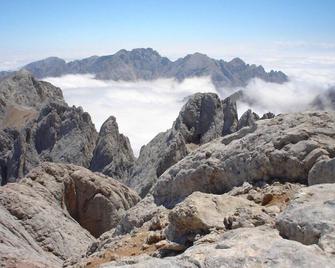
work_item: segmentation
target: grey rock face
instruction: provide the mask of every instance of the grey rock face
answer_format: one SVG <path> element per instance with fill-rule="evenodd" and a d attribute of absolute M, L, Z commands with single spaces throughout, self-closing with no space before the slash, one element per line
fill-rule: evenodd
<path fill-rule="evenodd" d="M 276 224 L 278 229 L 283 237 L 300 242 L 307 245 L 316 244 L 326 252 L 335 254 L 335 224 L 334 220 L 335 214 L 335 184 L 320 184 L 301 189 L 285 211 L 277 217 Z"/>
<path fill-rule="evenodd" d="M 301 113 L 279 115 L 269 120 L 260 120 L 252 127 L 243 128 L 237 132 L 206 144 L 195 150 L 164 173 L 153 188 L 153 195 L 157 204 L 162 204 L 167 207 L 172 207 L 193 192 L 197 191 L 220 194 L 227 192 L 235 186 L 241 185 L 246 181 L 253 183 L 259 181 L 275 180 L 307 183 L 309 172 L 319 158 L 333 154 L 335 147 L 335 112 L 307 112 Z"/>
<path fill-rule="evenodd" d="M 187 155 L 188 151 L 184 140 L 180 133 L 175 133 L 170 130 L 159 134 L 145 146 L 142 146 L 139 157 L 136 161 L 132 171 L 131 176 L 127 181 L 127 185 L 134 189 L 143 197 L 147 194 L 158 178 L 164 171 Z"/>
<path fill-rule="evenodd" d="M 223 127 L 224 119 L 223 108 L 221 102 L 219 98 L 216 94 L 212 93 L 196 93 L 191 97 L 183 107 L 180 112 L 173 126 L 173 130 L 180 132 L 184 139 L 187 144 L 191 143 L 196 144 L 203 144 L 213 139 L 217 138 L 221 136 L 223 132 Z"/>
<path fill-rule="evenodd" d="M 86 167 L 89 167 L 90 162 L 95 145 L 97 134 L 93 124 L 88 113 L 83 112 L 82 108 L 69 107 L 64 103 L 47 103 L 41 110 L 37 119 L 27 124 L 20 132 L 20 134 L 15 141 L 11 154 L 7 162 L 7 177 L 2 179 L 12 182 L 22 177 L 31 169 L 44 161 L 50 161 L 64 163 L 72 163 Z"/>
<path fill-rule="evenodd" d="M 80 108 L 70 107 L 65 103 L 61 90 L 48 83 L 36 80 L 29 72 L 23 70 L 8 77 L 0 82 L 0 115 L 1 129 L 0 142 L 1 150 L 0 157 L 1 179 L 2 184 L 9 182 L 15 181 L 22 177 L 32 168 L 44 161 L 50 161 L 66 163 L 72 163 L 88 167 L 91 160 L 97 136 L 94 126 L 89 115 Z"/>
<path fill-rule="evenodd" d="M 138 191 L 142 197 L 145 196 L 161 174 L 170 167 L 185 157 L 191 151 L 199 145 L 210 141 L 232 131 L 234 131 L 237 125 L 237 117 L 236 104 L 228 99 L 221 101 L 217 95 L 212 93 L 197 93 L 192 96 L 183 107 L 178 116 L 171 129 L 163 133 L 158 134 L 154 139 L 141 149 L 140 155 L 135 164 L 131 177 L 127 182 L 128 185 Z"/>
<path fill-rule="evenodd" d="M 260 118 L 257 114 L 253 112 L 249 109 L 243 114 L 238 122 L 237 130 L 238 128 L 238 130 L 244 127 L 250 126 L 254 125 L 256 121 L 260 119 Z"/>
<path fill-rule="evenodd" d="M 238 118 L 236 102 L 235 98 L 231 96 L 223 100 L 222 99 L 223 118 L 224 118 L 222 136 L 227 135 L 236 132 L 238 124 Z"/>
<path fill-rule="evenodd" d="M 125 181 L 128 177 L 135 160 L 130 144 L 129 139 L 122 134 L 119 133 L 118 126 L 115 117 L 112 116 L 107 119 L 101 127 L 90 165 L 90 169 L 93 171 L 98 171 L 121 181 Z"/>
<path fill-rule="evenodd" d="M 51 101 L 64 103 L 62 92 L 59 88 L 55 87 L 49 83 L 41 81 L 37 81 L 30 73 L 24 70 L 15 73 L 7 78 L 0 81 L 0 116 L 1 128 L 12 127 L 20 129 L 22 127 L 30 120 L 36 117 L 38 112 L 42 106 Z"/>
<path fill-rule="evenodd" d="M 159 78 L 174 78 L 181 81 L 186 78 L 206 76 L 210 76 L 216 88 L 245 86 L 251 79 L 256 77 L 269 82 L 283 83 L 289 80 L 284 73 L 275 71 L 266 72 L 262 66 L 251 65 L 244 63 L 241 59 L 236 58 L 228 62 L 221 60 L 216 60 L 211 58 L 206 55 L 198 53 L 188 55 L 173 62 L 167 58 L 160 56 L 157 52 L 150 48 L 144 49 L 142 48 L 129 51 L 121 50 L 113 55 L 98 57 L 95 56 L 81 60 L 78 60 L 67 63 L 61 59 L 54 57 L 28 64 L 24 68 L 32 72 L 37 78 L 41 78 L 49 76 L 58 76 L 66 74 L 77 74 L 90 73 L 95 74 L 97 79 L 134 81 L 139 80 L 151 80 Z"/>
<path fill-rule="evenodd" d="M 2 240 L 0 256 L 0 263 L 5 265 L 9 263 L 8 257 L 26 264 L 25 260 L 46 263 L 53 267 L 60 267 L 63 261 L 69 257 L 80 256 L 95 239 L 88 231 L 97 236 L 116 225 L 122 214 L 139 200 L 137 194 L 122 184 L 106 176 L 95 174 L 84 168 L 72 165 L 68 165 L 48 163 L 43 163 L 43 165 L 31 171 L 26 178 L 17 183 L 9 184 L 0 188 L 0 211 L 1 215 L 0 230 Z"/>

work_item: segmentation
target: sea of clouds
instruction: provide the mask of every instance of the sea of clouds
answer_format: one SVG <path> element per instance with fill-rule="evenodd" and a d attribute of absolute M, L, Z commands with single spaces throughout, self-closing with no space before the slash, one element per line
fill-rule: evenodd
<path fill-rule="evenodd" d="M 160 79 L 153 81 L 122 82 L 96 80 L 93 75 L 70 75 L 43 79 L 63 89 L 65 100 L 71 105 L 82 106 L 85 111 L 89 112 L 98 131 L 104 121 L 111 115 L 115 116 L 119 125 L 120 132 L 129 137 L 135 154 L 138 155 L 141 146 L 147 143 L 157 134 L 171 127 L 187 97 L 197 92 L 217 92 L 222 99 L 240 88 L 232 89 L 224 89 L 216 90 L 209 77 L 187 79 L 182 82 L 178 82 L 172 79 Z M 281 69 L 288 74 L 290 81 L 283 84 L 268 83 L 258 79 L 254 79 L 242 90 L 251 102 L 238 102 L 238 108 L 239 116 L 249 108 L 261 115 L 266 112 L 281 113 L 303 111 L 309 109 L 309 105 L 316 96 L 335 84 L 335 66 L 334 62 L 317 65 L 303 62 L 285 66 Z"/>

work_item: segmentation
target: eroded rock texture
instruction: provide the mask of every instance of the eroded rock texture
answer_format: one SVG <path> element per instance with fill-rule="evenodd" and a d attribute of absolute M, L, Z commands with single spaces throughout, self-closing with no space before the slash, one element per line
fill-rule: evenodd
<path fill-rule="evenodd" d="M 335 254 L 335 184 L 320 184 L 301 189 L 297 194 L 286 210 L 278 216 L 276 223 L 281 235 L 285 238 L 297 241 L 307 245 L 316 244 L 322 249 L 328 253 Z"/>
<path fill-rule="evenodd" d="M 94 240 L 94 236 L 97 237 L 104 232 L 116 226 L 123 213 L 139 201 L 138 194 L 111 178 L 93 173 L 82 167 L 71 165 L 44 163 L 42 165 L 34 169 L 23 179 L 18 183 L 11 183 L 0 188 L 0 209 L 1 217 L 0 230 L 2 239 L 1 244 L 1 261 L 3 266 L 12 260 L 24 261 L 26 256 L 32 255 L 27 261 L 49 263 L 58 266 L 66 259 L 81 255 Z"/>
<path fill-rule="evenodd" d="M 335 112 L 306 112 L 291 114 L 281 115 L 269 120 L 259 120 L 253 126 L 244 128 L 237 132 L 204 145 L 187 156 L 163 174 L 154 187 L 153 192 L 156 204 L 162 204 L 168 207 L 172 207 L 196 190 L 211 193 L 224 193 L 246 181 L 250 182 L 278 180 L 295 182 L 308 183 L 308 173 L 319 160 L 325 157 L 332 158 L 335 154 Z"/>
<path fill-rule="evenodd" d="M 163 133 L 158 134 L 152 141 L 141 149 L 140 156 L 136 162 L 130 179 L 128 180 L 127 184 L 139 192 L 141 196 L 145 196 L 156 181 L 158 177 L 164 173 L 167 169 L 185 157 L 188 153 L 196 148 L 200 145 L 208 142 L 225 134 L 235 131 L 237 124 L 237 117 L 236 104 L 229 99 L 221 101 L 217 95 L 212 93 L 197 93 L 191 97 L 183 107 L 178 116 L 171 129 Z"/>
<path fill-rule="evenodd" d="M 100 130 L 96 146 L 95 147 L 92 160 L 89 168 L 93 171 L 98 171 L 121 181 L 126 181 L 129 175 L 135 160 L 131 146 L 128 138 L 121 134 L 119 132 L 118 126 L 115 117 L 111 116 L 105 121 Z"/>
<path fill-rule="evenodd" d="M 95 145 L 97 134 L 94 126 L 88 113 L 84 112 L 82 108 L 70 107 L 64 101 L 61 90 L 48 83 L 36 80 L 28 72 L 23 70 L 12 75 L 0 82 L 0 122 L 1 120 L 0 139 L 1 152 L 0 154 L 1 182 L 2 186 L 8 182 L 16 181 L 21 178 L 34 167 L 44 161 L 49 161 L 65 163 L 71 163 L 88 167 L 90 163 Z"/>

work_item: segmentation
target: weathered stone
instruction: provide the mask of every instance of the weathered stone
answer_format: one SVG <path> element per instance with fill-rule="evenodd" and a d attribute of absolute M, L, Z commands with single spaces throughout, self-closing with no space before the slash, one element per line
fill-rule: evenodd
<path fill-rule="evenodd" d="M 71 163 L 88 167 L 90 163 L 95 145 L 97 133 L 89 115 L 80 108 L 70 107 L 65 103 L 61 90 L 48 83 L 34 79 L 31 74 L 26 71 L 22 70 L 5 79 L 0 82 L 0 117 L 1 129 L 0 142 L 2 149 L 0 157 L 1 177 L 2 184 L 19 180 L 33 168 L 43 161 L 51 161 L 65 163 Z"/>
<path fill-rule="evenodd" d="M 308 177 L 308 184 L 311 185 L 323 183 L 335 183 L 335 158 L 331 158 L 333 159 L 323 159 L 317 162 L 309 172 Z"/>
<path fill-rule="evenodd" d="M 149 195 L 143 199 L 134 206 L 127 211 L 121 218 L 116 228 L 115 233 L 117 235 L 125 234 L 128 233 L 134 229 L 143 226 L 143 224 L 152 220 L 157 221 L 156 217 L 164 217 L 164 215 L 168 213 L 167 209 L 162 206 L 157 206 L 154 202 L 152 196 Z M 151 221 L 149 229 L 154 230 L 158 228 L 151 228 L 153 223 Z M 160 226 L 164 223 L 159 223 Z"/>
<path fill-rule="evenodd" d="M 173 166 L 160 177 L 152 191 L 156 203 L 170 208 L 195 191 L 220 194 L 230 191 L 233 187 L 241 185 L 246 181 L 251 183 L 275 180 L 283 182 L 287 181 L 307 184 L 307 180 L 309 171 L 321 156 L 332 155 L 335 150 L 335 112 L 306 112 L 279 115 L 272 119 L 257 121 L 254 127 L 244 128 L 237 132 L 203 145 Z"/>
<path fill-rule="evenodd" d="M 226 232 L 218 237 L 215 242 L 209 243 L 206 242 L 197 244 L 189 248 L 183 253 L 175 257 L 168 257 L 163 259 L 159 259 L 147 256 L 129 257 L 116 261 L 102 265 L 103 268 L 122 267 L 170 267 L 182 267 L 186 268 L 205 267 L 217 268 L 228 267 L 305 267 L 313 268 L 316 267 L 325 267 L 330 268 L 335 266 L 334 257 L 326 255 L 320 248 L 314 245 L 307 246 L 297 242 L 283 239 L 279 236 L 278 231 L 266 226 L 262 226 L 254 228 L 242 228 Z"/>
<path fill-rule="evenodd" d="M 242 115 L 238 122 L 237 128 L 238 130 L 244 127 L 250 126 L 254 125 L 256 121 L 260 119 L 260 118 L 257 114 L 253 112 L 249 109 Z"/>
<path fill-rule="evenodd" d="M 169 240 L 183 244 L 188 245 L 192 244 L 196 235 L 198 234 L 203 235 L 209 233 L 211 229 L 219 229 L 226 230 L 244 227 L 257 226 L 273 222 L 270 216 L 263 212 L 262 207 L 243 198 L 235 197 L 227 195 L 217 195 L 194 192 L 181 203 L 176 206 L 169 214 L 169 225 L 166 233 Z"/>
<path fill-rule="evenodd" d="M 39 111 L 42 106 L 51 101 L 64 103 L 62 92 L 59 88 L 55 87 L 49 83 L 41 81 L 37 81 L 28 71 L 21 70 L 0 81 L 0 123 L 1 128 L 12 127 L 19 129 L 23 126 L 30 120 L 36 117 L 36 112 Z"/>
<path fill-rule="evenodd" d="M 120 134 L 117 123 L 115 117 L 111 116 L 105 121 L 100 130 L 98 139 L 94 151 L 92 160 L 90 164 L 90 169 L 93 171 L 99 171 L 120 181 L 125 182 L 129 175 L 135 160 L 130 144 L 129 139 L 122 134 Z"/>
<path fill-rule="evenodd" d="M 0 224 L 0 232 L 4 232 L 3 237 L 10 237 L 4 241 L 0 259 L 4 258 L 10 250 L 18 260 L 22 258 L 18 255 L 21 248 L 26 257 L 32 253 L 32 261 L 36 255 L 36 262 L 40 259 L 49 261 L 59 265 L 67 258 L 81 255 L 95 239 L 87 230 L 91 232 L 94 236 L 98 236 L 105 231 L 115 226 L 125 210 L 129 208 L 139 201 L 137 194 L 125 186 L 111 178 L 93 173 L 82 167 L 71 165 L 44 163 L 42 165 L 34 169 L 23 179 L 18 183 L 10 183 L 0 188 L 0 210 L 4 220 Z M 22 241 L 22 246 L 16 246 Z"/>
<path fill-rule="evenodd" d="M 154 139 L 141 149 L 139 157 L 135 164 L 131 177 L 126 183 L 138 192 L 143 198 L 155 183 L 158 177 L 162 175 L 167 169 L 185 157 L 193 148 L 226 134 L 235 131 L 237 126 L 237 116 L 236 103 L 229 98 L 221 101 L 217 95 L 212 93 L 197 93 L 192 96 L 183 107 L 171 129 L 163 133 L 158 134 Z"/>
<path fill-rule="evenodd" d="M 335 184 L 321 184 L 303 188 L 302 188 L 284 212 L 277 217 L 276 224 L 282 236 L 289 239 L 298 241 L 306 245 L 315 244 L 319 245 L 324 251 L 335 254 Z"/>

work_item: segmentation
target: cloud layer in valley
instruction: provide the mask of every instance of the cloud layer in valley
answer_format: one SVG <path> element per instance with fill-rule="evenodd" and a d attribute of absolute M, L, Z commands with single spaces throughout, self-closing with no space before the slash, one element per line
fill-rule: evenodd
<path fill-rule="evenodd" d="M 215 88 L 207 77 L 201 78 L 187 79 L 181 83 L 179 83 L 171 79 L 161 79 L 154 81 L 124 82 L 108 81 L 95 80 L 92 75 L 68 75 L 58 78 L 49 78 L 43 79 L 63 89 L 65 100 L 71 105 L 81 106 L 90 114 L 98 130 L 102 124 L 110 115 L 114 115 L 117 119 L 120 131 L 129 137 L 135 154 L 138 154 L 141 146 L 147 143 L 156 135 L 160 132 L 164 131 L 171 127 L 173 122 L 178 115 L 179 111 L 184 103 L 185 98 L 197 92 L 215 92 Z"/>
<path fill-rule="evenodd" d="M 93 75 L 68 75 L 61 77 L 44 79 L 62 88 L 66 101 L 71 105 L 82 106 L 91 116 L 98 130 L 103 122 L 111 115 L 116 116 L 119 125 L 120 131 L 129 137 L 135 153 L 138 154 L 141 146 L 149 142 L 155 135 L 171 127 L 185 101 L 185 98 L 197 92 L 216 92 L 215 88 L 208 77 L 188 79 L 180 83 L 170 79 L 161 79 L 154 81 L 122 82 L 94 80 Z M 289 65 L 282 69 L 290 76 L 290 82 L 283 84 L 268 83 L 258 79 L 252 80 L 243 90 L 249 99 L 253 100 L 252 104 L 242 102 L 238 103 L 239 116 L 249 108 L 261 115 L 266 112 L 270 111 L 276 114 L 286 112 L 293 112 L 307 110 L 310 102 L 319 94 L 335 84 L 335 64 L 324 64 L 318 65 L 305 63 L 301 67 L 299 64 Z M 239 89 L 222 89 L 220 94 L 223 98 Z"/>

